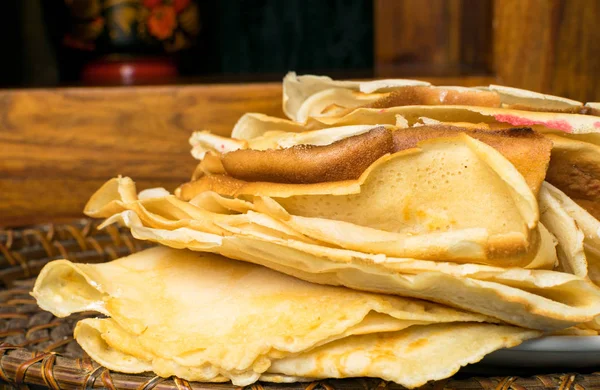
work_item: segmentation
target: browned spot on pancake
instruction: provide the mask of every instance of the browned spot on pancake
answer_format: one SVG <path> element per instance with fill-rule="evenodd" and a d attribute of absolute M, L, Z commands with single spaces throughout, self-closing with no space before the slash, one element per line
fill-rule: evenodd
<path fill-rule="evenodd" d="M 500 98 L 497 93 L 490 91 L 466 90 L 446 89 L 442 87 L 418 86 L 405 86 L 397 89 L 385 96 L 371 103 L 363 106 L 367 108 L 387 108 L 399 106 L 418 105 L 465 105 L 495 107 L 500 107 Z"/>
<path fill-rule="evenodd" d="M 419 349 L 422 348 L 426 346 L 428 342 L 428 340 L 424 338 L 422 338 L 412 342 L 407 346 L 406 351 L 408 354 L 411 350 L 415 349 Z"/>
<path fill-rule="evenodd" d="M 394 132 L 394 151 L 409 149 L 415 147 L 420 142 L 428 139 L 450 137 L 462 132 L 491 146 L 497 150 L 512 163 L 523 176 L 533 193 L 537 194 L 546 174 L 550 160 L 552 142 L 529 128 L 470 129 L 454 126 L 440 125 L 432 125 L 401 129 Z"/>
<path fill-rule="evenodd" d="M 374 161 L 393 150 L 394 141 L 390 131 L 382 127 L 377 127 L 364 134 L 354 136 L 323 146 L 299 145 L 287 149 L 258 151 L 249 149 L 232 151 L 222 156 L 222 163 L 228 175 L 234 178 L 249 181 L 261 181 L 279 183 L 291 183 L 304 184 L 357 179 Z"/>

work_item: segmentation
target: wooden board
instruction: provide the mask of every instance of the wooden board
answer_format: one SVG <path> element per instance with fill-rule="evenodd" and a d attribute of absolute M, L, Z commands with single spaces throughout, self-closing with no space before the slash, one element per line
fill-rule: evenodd
<path fill-rule="evenodd" d="M 571 98 L 583 101 L 600 101 L 600 43 L 600 30 L 597 25 L 598 17 L 600 13 L 600 0 L 526 0 L 512 1 L 496 0 L 494 6 L 494 56 L 495 70 L 500 83 Z"/>
<path fill-rule="evenodd" d="M 402 0 L 378 0 L 374 4 L 375 70 L 377 77 L 390 77 L 424 75 L 454 76 L 463 75 L 482 75 L 491 74 L 492 60 L 492 48 L 490 44 L 492 33 L 492 0 Z"/>
<path fill-rule="evenodd" d="M 245 112 L 254 111 L 281 116 L 281 86 L 276 84 L 164 87 L 110 88 L 0 91 L 0 225 L 10 225 L 49 221 L 60 217 L 81 216 L 82 207 L 93 192 L 106 180 L 119 174 L 132 176 L 142 189 L 162 185 L 170 190 L 189 178 L 196 164 L 189 153 L 188 137 L 194 130 L 209 129 L 218 134 L 228 134 L 239 117 Z"/>

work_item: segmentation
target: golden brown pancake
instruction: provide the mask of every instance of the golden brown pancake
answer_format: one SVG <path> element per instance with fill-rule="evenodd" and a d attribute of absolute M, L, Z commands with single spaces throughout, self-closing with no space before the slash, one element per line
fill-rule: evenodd
<path fill-rule="evenodd" d="M 378 127 L 366 133 L 346 138 L 325 146 L 299 145 L 279 150 L 260 150 L 242 149 L 227 153 L 222 156 L 222 163 L 225 170 L 231 177 L 241 180 L 304 184 L 357 179 L 372 163 L 382 156 L 392 151 L 394 143 L 391 132 L 383 127 Z"/>
<path fill-rule="evenodd" d="M 449 137 L 463 132 L 495 148 L 515 166 L 523 176 L 534 194 L 537 194 L 546 174 L 550 160 L 552 145 L 551 141 L 529 128 L 501 128 L 492 130 L 480 129 L 467 129 L 455 126 L 439 125 L 432 125 L 402 129 L 394 132 L 394 147 L 395 151 L 416 147 L 419 142 L 427 139 Z"/>
<path fill-rule="evenodd" d="M 466 105 L 496 107 L 500 107 L 500 98 L 497 93 L 490 91 L 445 88 L 441 87 L 419 86 L 406 86 L 396 89 L 385 96 L 372 103 L 362 106 L 366 108 L 386 108 L 399 106 L 420 105 Z"/>
<path fill-rule="evenodd" d="M 211 179 L 224 183 L 234 191 L 238 185 L 230 186 L 238 181 L 304 184 L 357 179 L 369 165 L 384 154 L 416 147 L 419 142 L 427 139 L 451 137 L 463 132 L 493 147 L 505 156 L 522 174 L 532 191 L 537 195 L 549 164 L 552 142 L 528 128 L 477 129 L 443 125 L 429 125 L 399 130 L 392 132 L 382 128 L 376 128 L 367 133 L 347 138 L 325 146 L 301 145 L 286 149 L 261 151 L 253 150 L 237 150 L 223 155 L 222 160 L 224 171 L 214 169 L 210 173 L 222 175 Z"/>

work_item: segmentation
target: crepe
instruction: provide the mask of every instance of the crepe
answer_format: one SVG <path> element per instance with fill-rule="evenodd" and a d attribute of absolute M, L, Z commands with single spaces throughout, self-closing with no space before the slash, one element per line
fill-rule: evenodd
<path fill-rule="evenodd" d="M 229 152 L 222 155 L 221 162 L 226 174 L 238 179 L 250 181 L 262 181 L 280 183 L 301 183 L 305 184 L 334 181 L 355 180 L 373 163 L 382 156 L 394 151 L 394 139 L 391 131 L 383 127 L 376 127 L 368 131 L 342 138 L 327 145 L 312 145 L 302 144 L 276 150 L 272 149 L 265 150 L 243 149 Z"/>
<path fill-rule="evenodd" d="M 461 131 L 472 137 L 491 146 L 503 155 L 522 175 L 532 191 L 537 196 L 542 182 L 545 176 L 550 160 L 550 154 L 553 144 L 543 136 L 527 128 L 483 129 L 465 127 L 464 124 L 433 124 L 403 129 L 395 133 L 396 149 L 404 149 L 416 146 L 421 140 L 444 137 L 454 136 Z"/>
<path fill-rule="evenodd" d="M 499 95 L 502 103 L 502 107 L 518 109 L 523 109 L 535 111 L 563 112 L 570 113 L 584 113 L 586 110 L 581 102 L 561 97 L 539 93 L 527 90 L 511 87 L 496 85 L 490 85 L 481 89 L 493 91 Z"/>
<path fill-rule="evenodd" d="M 586 277 L 588 274 L 588 266 L 584 246 L 584 234 L 581 230 L 573 217 L 565 210 L 561 204 L 561 198 L 558 198 L 547 184 L 541 189 L 539 197 L 539 201 L 541 221 L 558 240 L 557 251 L 559 260 L 560 260 L 558 269 L 562 271 L 574 274 L 581 277 Z"/>
<path fill-rule="evenodd" d="M 518 171 L 501 155 L 492 148 L 463 134 L 456 137 L 424 141 L 419 144 L 420 148 L 409 149 L 381 158 L 371 165 L 357 180 L 312 184 L 283 184 L 240 181 L 227 176 L 210 175 L 180 188 L 178 195 L 185 201 L 208 189 L 227 196 L 265 196 L 273 199 L 291 215 L 286 222 L 294 229 L 312 238 L 350 249 L 395 256 L 508 265 L 526 265 L 533 259 L 538 248 L 539 234 L 536 229 L 538 217 L 537 203 L 534 195 Z M 486 191 L 472 191 L 471 188 L 486 188 Z M 472 213 L 466 214 L 462 211 L 472 207 Z M 346 232 L 334 237 L 335 232 Z"/>
<path fill-rule="evenodd" d="M 110 369 L 131 373 L 153 371 L 163 377 L 175 375 L 187 380 L 210 381 L 233 381 L 234 385 L 245 386 L 259 379 L 281 381 L 302 378 L 344 377 L 360 375 L 381 377 L 412 387 L 451 375 L 463 365 L 477 361 L 492 350 L 517 344 L 525 339 L 538 336 L 539 332 L 503 325 L 477 324 L 490 319 L 484 316 L 444 307 L 434 303 L 398 297 L 365 293 L 343 288 L 312 284 L 254 265 L 235 261 L 211 254 L 161 248 L 154 248 L 109 263 L 99 264 L 75 264 L 65 260 L 51 262 L 42 270 L 32 292 L 41 307 L 61 317 L 78 311 L 95 310 L 107 315 L 108 319 L 84 319 L 75 328 L 75 339 L 92 358 Z M 442 347 L 453 358 L 419 368 L 401 365 L 409 358 L 432 359 Z M 340 353 L 359 351 L 355 359 L 340 359 Z M 397 356 L 390 353 L 392 347 Z"/>
<path fill-rule="evenodd" d="M 382 109 L 399 106 L 428 105 L 465 105 L 499 107 L 501 102 L 497 93 L 462 87 L 441 87 L 414 85 L 408 86 L 399 86 L 389 93 L 379 93 L 367 94 L 339 88 L 332 88 L 316 93 L 305 100 L 300 106 L 295 114 L 289 118 L 297 122 L 304 123 L 310 118 L 329 117 L 337 117 L 342 116 L 359 107 Z"/>
<path fill-rule="evenodd" d="M 172 247 L 219 253 L 228 257 L 263 265 L 301 279 L 322 284 L 341 285 L 356 289 L 426 299 L 484 314 L 520 326 L 551 331 L 568 327 L 592 320 L 600 311 L 600 290 L 586 279 L 562 272 L 497 267 L 403 258 L 358 252 L 331 246 L 309 238 L 292 229 L 286 232 L 281 226 L 283 219 L 271 217 L 256 211 L 264 206 L 257 207 L 254 203 L 238 199 L 225 198 L 210 192 L 203 193 L 188 203 L 175 199 L 170 195 L 159 198 L 131 201 L 127 194 L 136 192 L 130 179 L 121 178 L 109 181 L 92 199 L 86 208 L 86 214 L 107 218 L 103 225 L 119 222 L 128 227 L 136 238 L 160 243 Z M 200 212 L 222 230 L 218 233 L 208 233 L 189 216 Z M 556 256 L 551 242 L 549 248 L 544 244 L 539 255 L 543 258 Z M 553 241 L 541 223 L 540 232 L 544 242 Z M 183 206 L 192 210 L 186 211 L 187 217 L 178 217 Z M 219 214 L 211 217 L 208 213 Z"/>
<path fill-rule="evenodd" d="M 460 133 L 465 133 L 493 147 L 509 160 L 524 177 L 534 194 L 537 195 L 549 164 L 552 142 L 545 137 L 527 128 L 510 128 L 492 129 L 488 126 L 459 123 L 446 124 L 434 121 L 428 118 L 421 118 L 430 124 L 406 128 L 400 128 L 388 125 L 374 127 L 369 125 L 345 126 L 297 133 L 280 131 L 269 132 L 261 136 L 244 140 L 229 139 L 202 132 L 195 133 L 190 140 L 193 155 L 202 154 L 201 161 L 192 179 L 196 180 L 206 174 L 226 174 L 238 179 L 246 180 L 297 183 L 335 181 L 351 178 L 356 179 L 366 168 L 356 161 L 372 161 L 367 157 L 375 151 L 382 155 L 388 152 L 395 152 L 416 147 L 419 142 L 434 138 L 454 137 Z M 381 128 L 391 131 L 394 146 L 381 147 L 382 142 L 373 137 L 370 141 L 357 141 L 369 133 L 377 132 Z M 222 146 L 228 144 L 230 140 L 241 142 L 237 148 L 224 150 Z M 356 173 L 356 177 L 344 177 L 343 172 L 349 170 Z M 307 176 L 313 180 L 301 180 Z M 230 161 L 235 158 L 234 166 Z M 248 148 L 253 152 L 245 152 Z M 339 165 L 344 169 L 335 168 Z"/>
<path fill-rule="evenodd" d="M 250 113 L 245 115 L 237 122 L 232 134 L 254 135 L 272 131 L 281 131 L 285 127 L 296 132 L 351 125 L 381 125 L 386 124 L 395 125 L 398 121 L 409 126 L 420 123 L 420 118 L 426 117 L 443 122 L 458 122 L 498 124 L 504 124 L 520 127 L 524 126 L 533 127 L 537 130 L 542 130 L 560 132 L 577 135 L 586 135 L 597 133 L 600 125 L 600 120 L 597 116 L 557 112 L 538 112 L 504 108 L 455 105 L 439 105 L 435 106 L 419 105 L 417 106 L 401 106 L 384 109 L 364 108 L 357 108 L 342 116 L 326 117 L 309 117 L 305 123 L 299 123 L 289 120 Z"/>
<path fill-rule="evenodd" d="M 571 243 L 575 243 L 576 253 L 580 251 L 579 241 L 583 239 L 583 245 L 588 271 L 588 275 L 591 280 L 598 285 L 600 285 L 600 222 L 593 216 L 564 193 L 549 183 L 544 183 L 544 192 L 554 200 L 554 204 L 555 212 L 566 213 L 575 223 L 577 228 L 580 232 L 575 236 L 576 240 L 570 240 Z M 570 235 L 573 236 L 573 232 L 569 232 Z"/>
<path fill-rule="evenodd" d="M 450 86 L 434 86 L 415 80 L 386 80 L 364 83 L 341 81 L 310 75 L 298 76 L 294 73 L 290 73 L 283 79 L 283 104 L 285 114 L 294 121 L 304 123 L 311 117 L 340 117 L 359 107 L 386 109 L 391 107 L 428 105 L 454 105 L 509 108 L 532 111 L 584 113 L 590 109 L 580 102 L 555 96 L 538 93 L 521 89 L 494 85 L 473 88 Z M 383 88 L 367 87 L 375 85 Z"/>
<path fill-rule="evenodd" d="M 378 92 L 386 92 L 400 86 L 417 85 L 429 85 L 429 83 L 422 81 L 401 79 L 381 80 L 361 82 L 353 81 L 337 81 L 325 76 L 321 76 L 307 75 L 297 76 L 295 72 L 289 72 L 285 77 L 283 83 L 283 111 L 288 117 L 293 118 L 304 101 L 311 96 L 315 94 L 331 88 L 341 88 L 353 91 L 358 91 L 364 94 L 370 94 Z"/>

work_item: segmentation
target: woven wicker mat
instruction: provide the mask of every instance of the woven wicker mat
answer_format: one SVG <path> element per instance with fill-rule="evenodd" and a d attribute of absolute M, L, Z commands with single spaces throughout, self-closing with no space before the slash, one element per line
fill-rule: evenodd
<path fill-rule="evenodd" d="M 29 294 L 36 275 L 47 262 L 59 258 L 66 258 L 78 262 L 105 262 L 145 248 L 147 244 L 133 239 L 129 233 L 113 226 L 99 232 L 90 220 L 79 220 L 69 224 L 36 226 L 31 228 L 0 231 L 0 386 L 5 387 L 25 388 L 82 389 L 104 388 L 115 389 L 191 389 L 222 390 L 236 388 L 228 384 L 191 383 L 177 378 L 160 378 L 151 374 L 129 375 L 109 371 L 92 361 L 81 349 L 72 338 L 73 325 L 79 320 L 95 313 L 83 313 L 61 319 L 39 309 Z M 496 389 L 500 390 L 517 389 L 600 389 L 600 373 L 576 374 L 571 373 L 497 377 L 470 377 L 460 373 L 454 377 L 425 385 L 420 389 Z M 400 390 L 401 386 L 379 380 L 378 379 L 327 380 L 310 383 L 288 384 L 284 385 L 263 383 L 250 386 L 248 390 Z"/>

